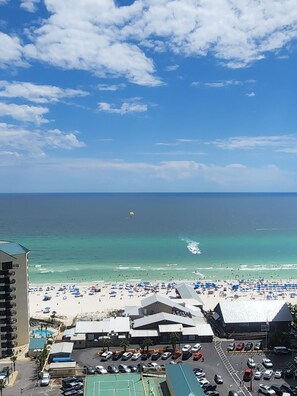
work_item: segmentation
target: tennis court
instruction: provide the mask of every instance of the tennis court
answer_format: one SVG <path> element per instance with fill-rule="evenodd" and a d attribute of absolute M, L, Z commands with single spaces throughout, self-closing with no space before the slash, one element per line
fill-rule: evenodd
<path fill-rule="evenodd" d="M 87 376 L 86 380 L 85 391 L 85 396 L 146 396 L 146 393 L 141 375 L 133 373 L 134 374 L 125 374 L 103 375 Z"/>

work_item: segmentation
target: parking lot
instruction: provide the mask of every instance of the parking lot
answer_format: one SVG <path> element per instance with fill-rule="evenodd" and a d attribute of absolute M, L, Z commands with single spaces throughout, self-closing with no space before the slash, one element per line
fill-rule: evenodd
<path fill-rule="evenodd" d="M 181 355 L 175 361 L 189 364 L 194 370 L 199 368 L 205 373 L 205 377 L 211 384 L 215 384 L 214 378 L 215 374 L 221 375 L 223 379 L 223 384 L 216 384 L 216 390 L 221 395 L 227 396 L 230 390 L 239 394 L 250 395 L 258 395 L 259 385 L 264 384 L 270 386 L 273 384 L 282 384 L 285 382 L 294 388 L 297 384 L 295 377 L 295 369 L 294 358 L 297 354 L 293 352 L 292 354 L 284 355 L 276 355 L 272 352 L 266 353 L 260 350 L 256 351 L 252 349 L 248 351 L 227 351 L 230 341 L 218 341 L 210 343 L 201 343 L 202 347 L 200 351 L 202 355 L 197 361 L 193 361 L 193 355 L 190 354 L 189 359 L 182 360 Z M 49 386 L 44 387 L 36 386 L 36 377 L 34 369 L 34 362 L 26 361 L 28 362 L 17 362 L 17 369 L 19 373 L 18 379 L 13 387 L 5 387 L 3 395 L 12 396 L 19 394 L 23 396 L 58 396 L 62 395 L 61 386 L 61 379 L 51 380 Z M 135 367 L 135 371 L 140 363 L 160 365 L 168 364 L 173 360 L 171 356 L 164 360 L 159 357 L 156 360 L 152 361 L 151 357 L 144 361 L 140 357 L 134 361 L 130 358 L 123 362 L 121 358 L 113 361 L 111 356 L 107 361 L 101 361 L 101 356 L 102 350 L 95 348 L 74 350 L 73 357 L 81 368 L 81 373 L 83 373 L 83 368 L 86 364 L 92 367 L 100 366 L 106 367 L 113 365 L 117 368 L 121 364 Z M 251 357 L 256 365 L 252 370 L 254 377 L 255 371 L 261 371 L 261 378 L 257 380 L 253 378 L 251 381 L 243 381 L 244 371 L 248 368 L 247 363 Z M 263 375 L 267 368 L 262 364 L 265 358 L 271 360 L 272 368 L 268 368 L 273 372 L 270 379 L 264 379 Z M 290 378 L 275 378 L 275 370 L 281 370 L 284 374 L 288 369 L 287 373 Z M 121 376 L 125 376 L 125 373 L 120 373 Z M 115 353 L 115 348 L 111 350 Z"/>

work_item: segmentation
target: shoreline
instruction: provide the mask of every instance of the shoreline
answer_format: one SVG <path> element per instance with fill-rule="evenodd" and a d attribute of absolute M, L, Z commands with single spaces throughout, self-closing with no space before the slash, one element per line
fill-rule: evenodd
<path fill-rule="evenodd" d="M 141 300 L 153 294 L 160 294 L 173 299 L 177 298 L 175 292 L 174 285 L 180 283 L 196 284 L 191 280 L 172 282 L 166 282 L 162 281 L 126 282 L 73 282 L 63 283 L 29 284 L 29 295 L 30 317 L 36 319 L 44 319 L 49 320 L 54 311 L 56 318 L 61 320 L 69 327 L 77 317 L 84 320 L 95 320 L 109 316 L 112 311 L 122 310 L 126 306 L 140 305 Z M 297 305 L 297 280 L 289 280 L 264 280 L 260 281 L 248 280 L 239 282 L 238 280 L 208 280 L 198 281 L 196 291 L 203 302 L 205 311 L 212 310 L 220 302 L 224 300 L 280 300 Z"/>

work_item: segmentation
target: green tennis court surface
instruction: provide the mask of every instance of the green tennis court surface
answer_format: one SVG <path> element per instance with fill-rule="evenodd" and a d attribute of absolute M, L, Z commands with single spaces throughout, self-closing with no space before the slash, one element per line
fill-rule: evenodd
<path fill-rule="evenodd" d="M 85 396 L 145 396 L 148 394 L 145 389 L 145 385 L 143 380 L 140 374 L 136 374 L 126 374 L 104 375 L 88 376 L 86 379 Z"/>

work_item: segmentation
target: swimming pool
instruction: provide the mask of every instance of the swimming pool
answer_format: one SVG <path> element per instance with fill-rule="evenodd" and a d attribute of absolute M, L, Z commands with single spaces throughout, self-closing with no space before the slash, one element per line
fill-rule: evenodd
<path fill-rule="evenodd" d="M 40 337 L 47 337 L 51 336 L 54 332 L 55 331 L 49 330 L 42 329 L 44 330 L 36 329 L 34 329 L 33 331 L 33 335 Z"/>

